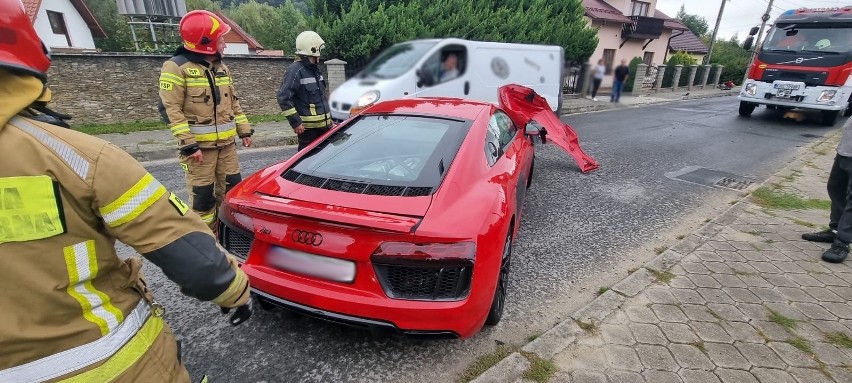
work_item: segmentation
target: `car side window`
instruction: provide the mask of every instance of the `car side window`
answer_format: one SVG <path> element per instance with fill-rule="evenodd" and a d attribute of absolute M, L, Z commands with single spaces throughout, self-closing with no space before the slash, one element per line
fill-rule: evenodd
<path fill-rule="evenodd" d="M 497 125 L 500 131 L 500 144 L 503 151 L 511 143 L 517 132 L 517 128 L 515 126 L 513 122 L 505 113 L 501 111 L 497 111 L 493 117 L 497 120 Z"/>
<path fill-rule="evenodd" d="M 503 111 L 497 111 L 492 115 L 487 127 L 485 146 L 485 153 L 489 166 L 493 166 L 500 156 L 504 154 L 507 146 L 511 143 L 517 132 L 517 129 L 511 119 Z"/>

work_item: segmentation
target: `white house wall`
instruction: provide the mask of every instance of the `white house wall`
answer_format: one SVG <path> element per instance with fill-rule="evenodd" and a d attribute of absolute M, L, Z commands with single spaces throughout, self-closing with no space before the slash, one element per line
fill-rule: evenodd
<path fill-rule="evenodd" d="M 41 4 L 34 21 L 34 26 L 39 36 L 48 47 L 69 47 L 68 43 L 64 35 L 53 33 L 47 13 L 48 10 L 61 13 L 64 15 L 66 27 L 71 41 L 71 47 L 78 48 L 95 49 L 95 43 L 90 29 L 82 17 L 69 0 L 44 0 Z"/>
<path fill-rule="evenodd" d="M 244 43 L 226 43 L 225 55 L 232 54 L 250 54 L 249 48 L 248 44 Z"/>
<path fill-rule="evenodd" d="M 599 22 L 594 22 L 593 27 L 601 26 L 598 34 L 599 42 L 595 51 L 589 60 L 592 65 L 597 65 L 598 60 L 603 59 L 605 49 L 616 49 L 615 54 L 613 68 L 619 65 L 620 61 L 624 58 L 628 63 L 635 57 L 644 58 L 645 52 L 654 52 L 653 61 L 653 65 L 662 65 L 668 48 L 668 41 L 672 33 L 670 29 L 665 29 L 659 39 L 654 40 L 643 50 L 643 46 L 649 41 L 644 39 L 630 39 L 620 48 L 618 47 L 622 44 L 621 35 L 622 28 L 620 23 L 609 22 L 605 25 Z M 601 87 L 610 87 L 613 82 L 612 74 L 605 75 Z"/>

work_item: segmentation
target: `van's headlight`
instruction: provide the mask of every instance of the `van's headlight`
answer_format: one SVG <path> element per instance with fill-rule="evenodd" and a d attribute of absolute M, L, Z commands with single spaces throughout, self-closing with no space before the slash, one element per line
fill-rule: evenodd
<path fill-rule="evenodd" d="M 361 108 L 368 106 L 374 103 L 379 100 L 380 96 L 380 92 L 377 90 L 372 90 L 363 94 L 355 103 L 354 107 Z"/>
<path fill-rule="evenodd" d="M 354 116 L 367 108 L 372 105 L 379 100 L 380 96 L 380 92 L 377 90 L 372 90 L 363 94 L 355 103 L 350 110 L 350 116 Z"/>
<path fill-rule="evenodd" d="M 745 85 L 745 92 L 753 96 L 757 94 L 756 93 L 757 87 L 755 83 L 749 83 Z"/>
<path fill-rule="evenodd" d="M 836 96 L 837 92 L 837 90 L 823 90 L 818 98 L 819 103 L 820 102 L 826 102 L 831 100 Z"/>

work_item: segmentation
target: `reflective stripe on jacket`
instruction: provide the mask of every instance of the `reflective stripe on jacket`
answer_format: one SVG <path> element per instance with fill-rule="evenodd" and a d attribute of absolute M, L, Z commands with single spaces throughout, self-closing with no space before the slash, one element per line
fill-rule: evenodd
<path fill-rule="evenodd" d="M 163 64 L 159 80 L 159 94 L 163 119 L 168 122 L 172 133 L 178 140 L 179 149 L 197 145 L 202 148 L 220 147 L 232 143 L 235 136 L 243 137 L 250 136 L 252 132 L 249 122 L 241 107 L 235 89 L 229 68 L 219 60 L 209 64 L 199 55 L 184 50 Z"/>
<path fill-rule="evenodd" d="M 302 124 L 307 128 L 324 128 L 332 125 L 328 100 L 325 95 L 327 84 L 322 74 L 316 65 L 307 65 L 301 61 L 296 61 L 288 67 L 285 71 L 282 83 L 277 94 L 277 99 L 283 115 L 287 118 L 290 125 L 294 128 Z"/>

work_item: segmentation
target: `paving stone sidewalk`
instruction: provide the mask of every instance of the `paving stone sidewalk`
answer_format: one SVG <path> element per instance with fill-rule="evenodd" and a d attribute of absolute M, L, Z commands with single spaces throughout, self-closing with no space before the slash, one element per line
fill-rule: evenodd
<path fill-rule="evenodd" d="M 672 383 L 713 382 L 736 383 L 787 383 L 852 382 L 852 259 L 840 264 L 825 263 L 819 258 L 828 245 L 803 241 L 800 234 L 824 229 L 830 212 L 821 208 L 789 210 L 766 204 L 752 194 L 742 196 L 728 211 L 627 277 L 569 318 L 482 374 L 475 382 L 528 382 L 521 375 L 535 368 L 531 362 L 557 369 L 548 382 L 605 383 L 627 382 Z M 761 185 L 761 191 L 773 190 L 775 196 L 790 195 L 827 202 L 826 182 L 840 137 L 840 131 L 821 142 L 803 149 L 799 158 Z"/>
<path fill-rule="evenodd" d="M 609 103 L 609 95 L 601 95 L 598 102 L 586 98 L 566 96 L 563 106 L 563 115 L 607 110 L 619 108 L 638 107 L 681 100 L 688 100 L 732 96 L 737 96 L 738 88 L 731 90 L 710 89 L 689 91 L 682 89 L 677 91 L 667 90 L 649 95 L 635 96 L 629 94 L 622 96 L 619 104 Z M 162 130 L 146 131 L 123 134 L 104 134 L 98 136 L 117 145 L 140 161 L 146 161 L 176 158 L 175 140 L 167 128 Z M 298 144 L 296 136 L 285 122 L 271 122 L 254 124 L 253 148 L 285 146 Z M 243 146 L 238 146 L 238 150 L 244 150 Z"/>

